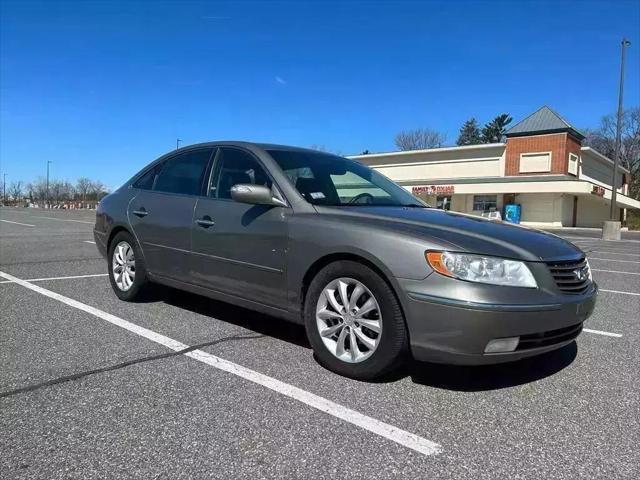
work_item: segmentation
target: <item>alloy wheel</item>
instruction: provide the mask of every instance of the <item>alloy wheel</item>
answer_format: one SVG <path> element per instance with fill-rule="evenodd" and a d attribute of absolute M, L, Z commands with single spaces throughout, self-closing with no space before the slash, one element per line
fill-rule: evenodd
<path fill-rule="evenodd" d="M 121 241 L 116 246 L 113 252 L 112 263 L 112 269 L 115 282 L 118 287 L 121 291 L 128 291 L 134 283 L 135 277 L 135 259 L 133 249 L 129 243 L 125 241 Z"/>
<path fill-rule="evenodd" d="M 379 345 L 382 332 L 382 319 L 380 307 L 372 292 L 361 282 L 352 278 L 343 277 L 331 281 L 323 290 L 318 300 L 316 308 L 316 323 L 321 339 L 328 350 L 337 358 L 348 363 L 359 363 L 370 357 Z"/>

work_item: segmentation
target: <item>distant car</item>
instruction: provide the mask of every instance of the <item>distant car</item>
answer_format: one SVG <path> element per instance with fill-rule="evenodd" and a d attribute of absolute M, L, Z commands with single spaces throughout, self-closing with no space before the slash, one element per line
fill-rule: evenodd
<path fill-rule="evenodd" d="M 428 207 L 392 181 L 360 163 L 330 154 L 294 147 L 236 142 L 221 142 L 196 145 L 170 152 L 143 169 L 117 191 L 101 200 L 96 212 L 95 243 L 108 261 L 109 278 L 115 294 L 122 300 L 135 301 L 150 281 L 164 284 L 305 324 L 309 341 L 321 363 L 329 369 L 353 378 L 372 379 L 392 370 L 409 352 L 418 360 L 459 364 L 484 364 L 516 360 L 562 347 L 579 335 L 584 320 L 593 312 L 597 290 L 584 254 L 578 247 L 552 234 Z"/>

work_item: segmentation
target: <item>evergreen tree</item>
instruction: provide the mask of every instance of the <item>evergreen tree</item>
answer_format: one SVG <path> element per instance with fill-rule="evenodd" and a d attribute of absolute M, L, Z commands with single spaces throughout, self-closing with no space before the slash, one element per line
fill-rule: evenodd
<path fill-rule="evenodd" d="M 476 119 L 472 117 L 464 123 L 460 130 L 460 133 L 456 143 L 460 146 L 469 145 L 482 144 L 482 135 L 478 123 Z"/>
<path fill-rule="evenodd" d="M 506 132 L 506 127 L 512 121 L 512 117 L 506 113 L 497 116 L 492 121 L 487 123 L 482 130 L 482 143 L 496 143 L 501 142 Z"/>

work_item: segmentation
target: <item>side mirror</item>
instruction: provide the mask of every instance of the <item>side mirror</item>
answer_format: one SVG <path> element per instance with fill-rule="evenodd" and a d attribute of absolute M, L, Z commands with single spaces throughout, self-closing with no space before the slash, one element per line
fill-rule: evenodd
<path fill-rule="evenodd" d="M 282 206 L 286 206 L 285 202 L 274 196 L 270 188 L 261 185 L 245 184 L 236 184 L 231 189 L 231 196 L 233 200 L 242 203 L 261 205 Z"/>

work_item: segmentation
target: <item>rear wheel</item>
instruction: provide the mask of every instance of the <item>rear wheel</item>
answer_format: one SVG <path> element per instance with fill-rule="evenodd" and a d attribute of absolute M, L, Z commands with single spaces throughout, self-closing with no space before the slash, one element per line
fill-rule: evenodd
<path fill-rule="evenodd" d="M 139 297 L 144 288 L 148 283 L 144 261 L 136 241 L 128 232 L 122 231 L 114 237 L 109 246 L 109 277 L 111 285 L 115 293 L 121 300 L 132 301 Z"/>
<path fill-rule="evenodd" d="M 365 380 L 373 379 L 389 372 L 398 365 L 406 348 L 407 336 L 404 318 L 397 299 L 388 284 L 374 271 L 365 265 L 351 261 L 340 261 L 328 265 L 319 272 L 310 284 L 305 300 L 304 317 L 308 337 L 319 362 L 328 369 L 345 376 Z"/>

